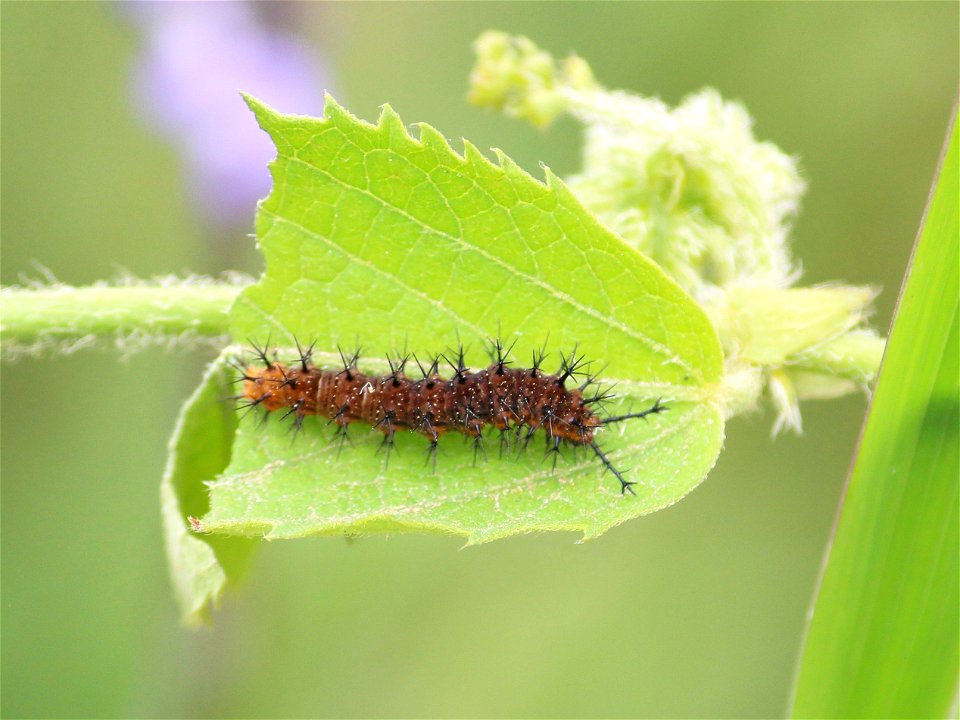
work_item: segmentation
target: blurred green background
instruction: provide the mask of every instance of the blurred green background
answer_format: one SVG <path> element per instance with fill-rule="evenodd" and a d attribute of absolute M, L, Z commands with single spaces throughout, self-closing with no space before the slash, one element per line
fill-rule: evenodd
<path fill-rule="evenodd" d="M 782 716 L 806 611 L 865 407 L 863 396 L 804 406 L 805 436 L 769 439 L 770 412 L 733 420 L 718 466 L 703 486 L 678 505 L 579 546 L 574 535 L 528 536 L 461 551 L 458 538 L 402 537 L 356 541 L 321 539 L 264 545 L 242 589 L 228 596 L 210 631 L 181 630 L 165 575 L 157 487 L 174 418 L 212 352 L 151 350 L 121 360 L 102 350 L 2 366 L 2 716 L 105 716 Z M 874 324 L 886 332 L 959 82 L 957 3 L 813 4 L 369 4 L 276 5 L 271 11 L 312 43 L 331 66 L 336 97 L 359 116 L 374 120 L 380 103 L 390 102 L 407 122 L 428 121 L 446 135 L 501 148 L 535 174 L 540 160 L 562 175 L 578 167 L 579 128 L 567 119 L 546 133 L 465 105 L 473 37 L 488 27 L 526 34 L 558 55 L 574 50 L 590 61 L 600 81 L 672 101 L 706 84 L 744 102 L 756 119 L 756 134 L 799 156 L 810 187 L 793 239 L 807 285 L 835 279 L 882 287 Z M 227 242 L 212 243 L 184 197 L 178 152 L 144 128 L 130 107 L 130 67 L 140 48 L 138 33 L 115 4 L 4 4 L 2 22 L 2 282 L 10 285 L 40 262 L 67 283 L 86 283 L 116 275 L 118 265 L 139 276 L 181 271 L 260 270 L 249 236 L 254 207 Z"/>

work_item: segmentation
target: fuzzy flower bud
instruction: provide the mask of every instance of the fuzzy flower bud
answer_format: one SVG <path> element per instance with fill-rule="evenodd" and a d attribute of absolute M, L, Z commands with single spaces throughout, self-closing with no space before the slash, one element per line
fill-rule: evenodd
<path fill-rule="evenodd" d="M 724 100 L 714 89 L 704 89 L 687 97 L 674 109 L 659 100 L 606 89 L 596 83 L 587 63 L 573 56 L 560 64 L 528 39 L 489 32 L 476 42 L 477 62 L 471 78 L 470 100 L 545 127 L 562 111 L 571 114 L 586 125 L 582 171 L 566 181 L 588 209 L 628 243 L 655 261 L 701 304 L 713 322 L 726 354 L 727 382 L 719 400 L 731 413 L 748 410 L 764 386 L 779 415 L 774 430 L 787 427 L 800 431 L 799 399 L 840 395 L 869 382 L 878 368 L 884 340 L 860 328 L 875 293 L 872 289 L 840 286 L 791 289 L 798 277 L 787 239 L 805 187 L 794 159 L 772 144 L 755 139 L 750 115 L 741 104 Z"/>
<path fill-rule="evenodd" d="M 571 57 L 558 66 L 550 54 L 540 49 L 526 37 L 511 37 L 504 33 L 491 31 L 480 36 L 474 44 L 477 62 L 471 75 L 468 99 L 473 104 L 497 109 L 510 116 L 526 119 L 537 127 L 546 127 L 567 108 L 565 102 L 557 93 L 557 87 L 564 86 L 586 89 L 595 84 L 588 64 L 580 58 Z"/>

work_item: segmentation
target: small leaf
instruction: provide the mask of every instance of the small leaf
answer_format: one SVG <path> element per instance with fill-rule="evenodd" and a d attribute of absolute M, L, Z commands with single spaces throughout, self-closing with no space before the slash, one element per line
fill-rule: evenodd
<path fill-rule="evenodd" d="M 846 379 L 862 384 L 871 383 L 879 369 L 885 346 L 885 340 L 869 329 L 854 329 L 822 344 L 808 348 L 789 358 L 790 364 L 796 366 L 827 373 L 839 379 Z"/>
<path fill-rule="evenodd" d="M 235 412 L 231 406 L 223 402 L 226 354 L 221 356 L 207 370 L 200 385 L 183 406 L 169 446 L 169 455 L 161 487 L 161 505 L 166 547 L 171 577 L 184 622 L 195 626 L 205 620 L 211 607 L 217 604 L 229 577 L 238 578 L 253 546 L 240 539 L 197 535 L 191 532 L 188 517 L 202 515 L 208 508 L 208 495 L 204 482 L 212 479 L 227 466 L 237 425 Z"/>
<path fill-rule="evenodd" d="M 728 291 L 722 313 L 724 317 L 716 319 L 718 327 L 727 328 L 730 336 L 723 341 L 734 348 L 742 360 L 759 365 L 774 366 L 783 364 L 790 356 L 835 338 L 861 323 L 875 293 L 871 288 L 839 286 L 824 286 L 806 288 L 735 287 Z"/>
<path fill-rule="evenodd" d="M 715 462 L 724 434 L 717 394 L 722 368 L 720 344 L 704 312 L 655 265 L 598 224 L 551 172 L 539 183 L 498 151 L 496 165 L 465 141 L 463 157 L 455 153 L 436 130 L 422 124 L 416 141 L 388 106 L 375 127 L 351 116 L 328 97 L 324 119 L 280 115 L 250 97 L 246 100 L 278 148 L 273 192 L 260 206 L 256 231 L 268 265 L 262 280 L 242 293 L 232 312 L 232 335 L 292 348 L 294 339 L 317 343 L 321 359 L 335 359 L 337 346 L 362 345 L 373 368 L 384 354 L 406 347 L 422 356 L 464 343 L 471 367 L 487 366 L 485 343 L 498 334 L 515 347 L 514 362 L 524 366 L 532 351 L 548 340 L 553 362 L 577 345 L 607 382 L 617 382 L 619 409 L 641 409 L 662 396 L 669 412 L 606 429 L 598 439 L 617 467 L 627 470 L 639 497 L 625 497 L 592 453 L 567 451 L 554 470 L 538 449 L 499 456 L 495 441 L 487 442 L 487 458 L 474 459 L 472 446 L 455 436 L 442 440 L 435 473 L 426 463 L 427 440 L 404 432 L 388 462 L 376 452 L 380 435 L 363 426 L 352 426 L 350 443 L 338 449 L 324 418 L 309 418 L 296 439 L 274 421 L 260 427 L 253 416 L 241 423 L 230 467 L 211 488 L 211 511 L 203 520 L 203 530 L 276 538 L 316 534 L 416 531 L 458 533 L 476 542 L 533 530 L 570 529 L 594 536 L 619 522 L 672 504 L 698 484 Z"/>

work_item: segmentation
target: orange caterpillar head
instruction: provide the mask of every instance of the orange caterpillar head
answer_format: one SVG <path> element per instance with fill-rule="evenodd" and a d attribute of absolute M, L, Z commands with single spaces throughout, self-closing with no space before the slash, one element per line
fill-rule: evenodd
<path fill-rule="evenodd" d="M 289 405 L 289 392 L 295 384 L 291 380 L 288 370 L 278 363 L 273 363 L 267 368 L 251 365 L 246 368 L 243 387 L 244 393 L 243 397 L 250 401 L 251 405 L 260 405 L 269 411 L 277 410 Z"/>

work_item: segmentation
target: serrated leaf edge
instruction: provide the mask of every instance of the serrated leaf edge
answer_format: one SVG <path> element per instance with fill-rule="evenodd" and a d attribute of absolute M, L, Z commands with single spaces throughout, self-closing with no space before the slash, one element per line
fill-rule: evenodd
<path fill-rule="evenodd" d="M 508 177 L 531 183 L 545 191 L 554 193 L 558 200 L 567 200 L 581 209 L 585 218 L 595 223 L 599 229 L 613 237 L 613 233 L 600 224 L 582 205 L 562 181 L 543 164 L 544 180 L 539 180 L 518 165 L 498 148 L 492 149 L 500 164 L 488 160 L 474 145 L 464 139 L 464 154 L 457 153 L 441 133 L 425 123 L 416 123 L 419 128 L 430 127 L 429 145 L 413 137 L 389 104 L 383 104 L 377 124 L 372 124 L 350 113 L 327 92 L 322 119 L 279 113 L 257 99 L 245 94 L 244 98 L 255 114 L 262 128 L 276 140 L 274 133 L 270 132 L 270 120 L 274 118 L 298 119 L 316 124 L 342 119 L 349 123 L 381 132 L 389 130 L 396 133 L 407 142 L 419 147 L 434 147 L 462 166 L 474 159 L 481 160 L 484 165 Z M 543 287 L 574 308 L 616 329 L 625 336 L 633 338 L 654 353 L 676 364 L 698 380 L 697 386 L 703 387 L 707 385 L 701 372 L 654 339 L 619 321 L 581 303 L 559 288 L 546 284 L 535 277 L 527 277 L 533 284 Z M 271 214 L 274 221 L 284 220 L 306 234 L 323 239 L 315 233 L 291 221 Z M 472 249 L 498 265 L 503 265 L 503 261 L 470 244 Z M 456 243 L 462 240 L 430 226 L 424 226 L 428 230 L 445 236 Z M 322 169 L 289 155 L 288 161 L 300 162 L 317 171 L 326 172 Z M 654 264 L 646 258 L 668 283 L 675 284 Z M 275 318 L 265 317 L 271 324 L 281 330 L 282 326 Z M 626 252 L 641 253 L 624 243 L 622 249 Z M 712 390 L 702 399 L 711 400 L 716 394 Z M 258 212 L 267 213 L 262 200 Z M 245 294 L 238 296 L 238 302 L 245 302 Z M 516 274 L 515 268 L 506 268 Z"/>

